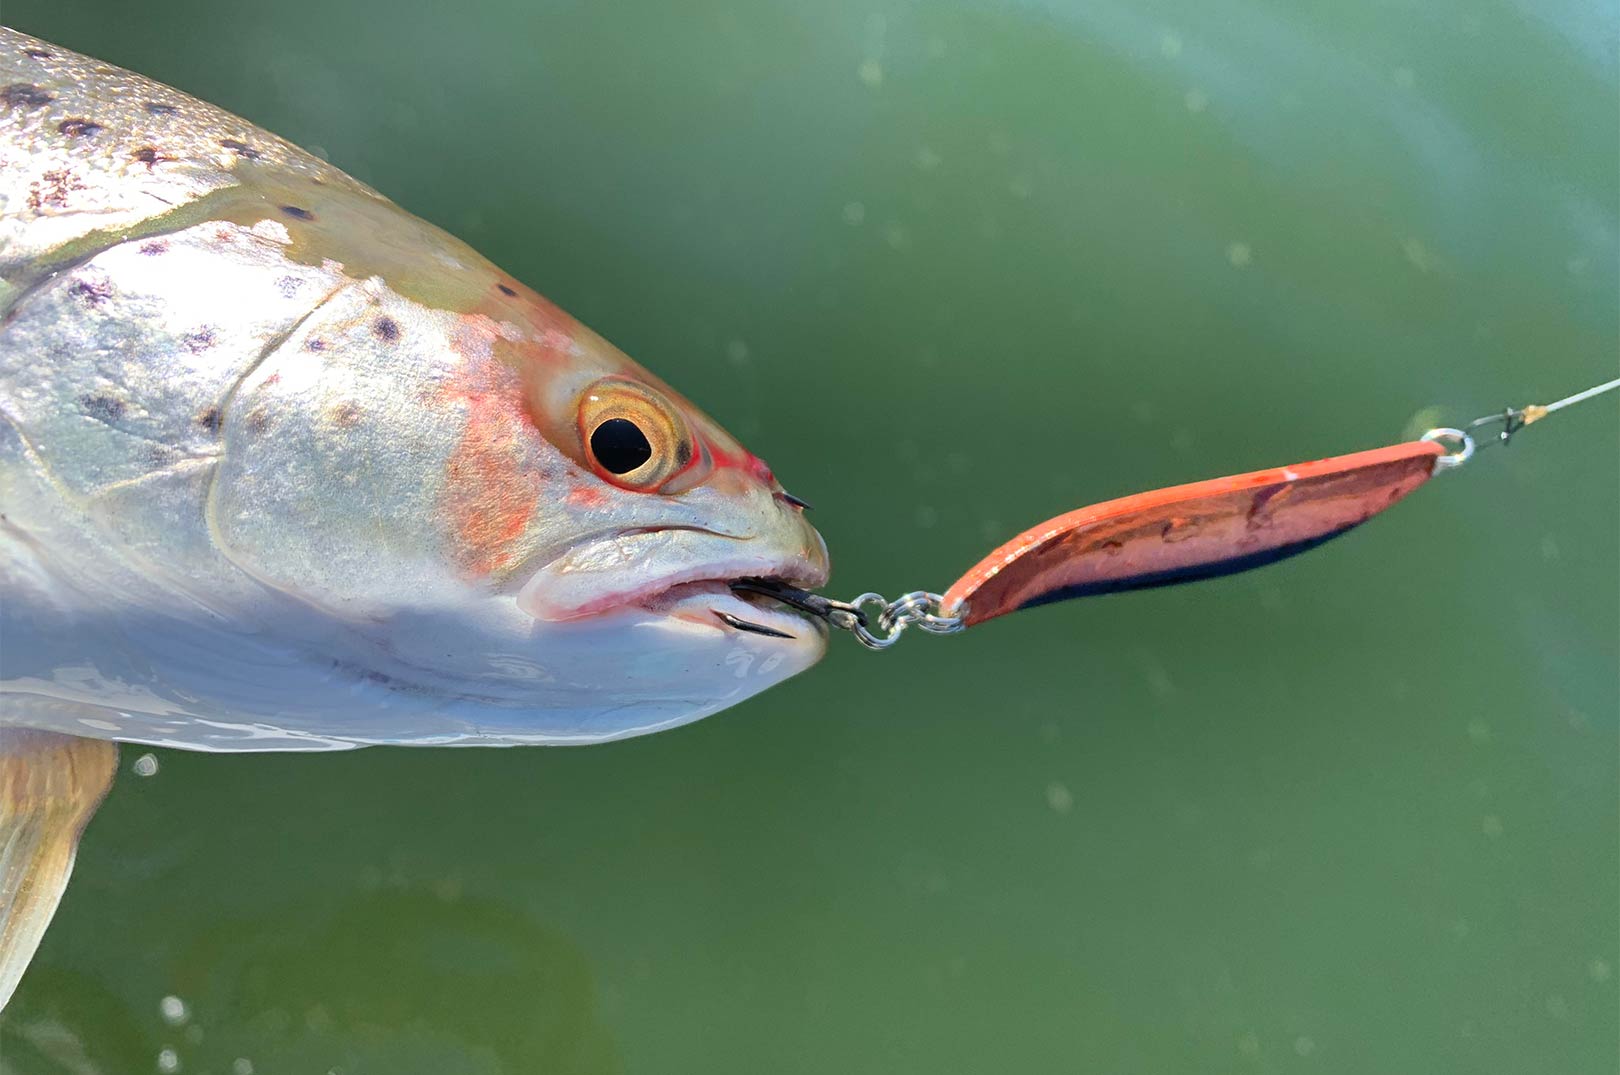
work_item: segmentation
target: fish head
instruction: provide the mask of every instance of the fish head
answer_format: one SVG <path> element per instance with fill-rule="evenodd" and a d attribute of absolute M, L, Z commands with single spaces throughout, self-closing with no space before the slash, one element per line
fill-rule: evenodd
<path fill-rule="evenodd" d="M 825 626 L 763 598 L 738 596 L 728 584 L 743 577 L 777 578 L 808 589 L 827 581 L 825 543 L 767 466 L 679 393 L 535 293 L 494 276 L 473 302 L 402 292 L 376 278 L 331 295 L 241 386 L 223 422 L 225 452 L 208 514 L 219 544 L 240 568 L 303 610 L 286 627 L 356 671 L 368 690 L 403 698 L 434 719 L 373 732 L 365 741 L 590 742 L 644 733 L 711 714 L 813 665 L 825 650 Z"/>

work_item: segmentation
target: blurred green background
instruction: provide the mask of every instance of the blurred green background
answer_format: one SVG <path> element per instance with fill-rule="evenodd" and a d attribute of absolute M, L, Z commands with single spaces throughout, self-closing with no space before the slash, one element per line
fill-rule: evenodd
<path fill-rule="evenodd" d="M 125 772 L 84 843 L 76 883 L 0 1031 L 0 1071 L 122 1073 L 688 1073 L 1029 1072 L 1588 1073 L 1616 1071 L 1620 972 L 1620 408 L 1606 400 L 1551 421 L 1329 548 L 1249 577 L 1050 607 L 875 657 L 842 639 L 816 671 L 711 721 L 644 740 L 580 750 L 367 750 L 345 755 L 225 757 L 156 752 L 156 776 Z M 479 248 L 700 401 L 815 505 L 843 593 L 944 586 L 995 542 L 1048 514 L 1139 489 L 1362 448 L 1616 375 L 1619 313 L 1620 10 L 1587 0 L 1096 0 L 1092 2 L 404 3 L 5 0 L 8 24 L 172 83 L 306 145 Z"/>

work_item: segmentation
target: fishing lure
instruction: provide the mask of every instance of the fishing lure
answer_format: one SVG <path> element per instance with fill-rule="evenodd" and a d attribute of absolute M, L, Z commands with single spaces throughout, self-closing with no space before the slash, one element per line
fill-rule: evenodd
<path fill-rule="evenodd" d="M 951 634 L 1016 611 L 1079 597 L 1164 586 L 1247 571 L 1302 553 L 1346 532 L 1397 503 L 1434 476 L 1469 462 L 1481 447 L 1507 443 L 1525 427 L 1570 406 L 1620 388 L 1619 377 L 1545 405 L 1532 404 L 1479 418 L 1462 428 L 1436 427 L 1415 441 L 1339 456 L 1153 490 L 1077 509 L 1033 526 L 993 550 L 941 593 L 914 590 L 892 601 L 869 591 L 850 601 L 835 601 L 764 578 L 740 580 L 732 588 L 773 597 L 851 634 L 868 649 L 890 648 L 909 627 L 931 634 Z M 1474 432 L 1499 425 L 1493 436 L 1481 441 Z"/>

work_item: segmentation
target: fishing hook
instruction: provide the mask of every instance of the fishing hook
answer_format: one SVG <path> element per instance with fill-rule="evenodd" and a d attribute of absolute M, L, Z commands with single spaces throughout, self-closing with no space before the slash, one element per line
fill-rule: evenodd
<path fill-rule="evenodd" d="M 829 626 L 848 631 L 867 648 L 880 651 L 893 645 L 908 626 L 914 626 L 930 634 L 952 634 L 964 629 L 965 625 L 960 616 L 941 615 L 942 595 L 930 592 L 914 591 L 891 601 L 874 592 L 865 593 L 850 601 L 839 601 L 771 579 L 745 578 L 731 582 L 733 591 L 764 595 L 826 622 Z"/>

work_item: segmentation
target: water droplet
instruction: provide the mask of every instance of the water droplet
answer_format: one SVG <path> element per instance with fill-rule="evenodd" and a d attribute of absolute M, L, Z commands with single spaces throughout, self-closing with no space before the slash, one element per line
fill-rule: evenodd
<path fill-rule="evenodd" d="M 1048 784 L 1045 790 L 1045 796 L 1047 804 L 1052 811 L 1061 815 L 1069 813 L 1073 805 L 1073 798 L 1071 793 L 1063 783 L 1053 782 Z"/>
<path fill-rule="evenodd" d="M 184 1024 L 188 1017 L 187 1007 L 182 999 L 172 994 L 161 998 L 159 1009 L 163 1020 L 173 1026 L 178 1026 Z"/>
<path fill-rule="evenodd" d="M 862 202 L 854 201 L 848 203 L 843 207 L 842 214 L 844 221 L 853 226 L 859 226 L 864 222 L 866 214 L 866 208 Z"/>
<path fill-rule="evenodd" d="M 165 1047 L 159 1052 L 156 1065 L 159 1072 L 165 1075 L 171 1075 L 180 1071 L 181 1065 L 177 1052 L 172 1048 Z"/>
<path fill-rule="evenodd" d="M 250 1059 L 243 1057 L 239 1057 L 234 1060 L 232 1066 L 233 1075 L 254 1075 L 254 1066 Z"/>
<path fill-rule="evenodd" d="M 1571 1015 L 1567 1000 L 1562 995 L 1554 994 L 1547 997 L 1545 1001 L 1545 1008 L 1549 1016 L 1558 1021 L 1567 1021 Z"/>
<path fill-rule="evenodd" d="M 880 61 L 874 58 L 865 60 L 858 69 L 858 76 L 861 82 L 870 87 L 880 87 L 884 79 L 884 72 Z"/>
<path fill-rule="evenodd" d="M 1295 1053 L 1299 1056 L 1303 1057 L 1308 1056 L 1315 1051 L 1315 1042 L 1309 1035 L 1301 1035 L 1295 1039 L 1293 1046 Z"/>
<path fill-rule="evenodd" d="M 1174 59 L 1180 56 L 1183 50 L 1183 42 L 1178 36 L 1172 33 L 1166 33 L 1161 36 L 1159 43 L 1160 52 L 1165 58 Z"/>
<path fill-rule="evenodd" d="M 1244 268 L 1252 263 L 1252 250 L 1249 245 L 1240 241 L 1233 241 L 1226 247 L 1226 258 L 1234 268 Z"/>
<path fill-rule="evenodd" d="M 1240 1036 L 1237 1042 L 1237 1048 L 1240 1054 L 1247 1058 L 1255 1058 L 1259 1056 L 1261 1051 L 1261 1044 L 1257 1035 L 1251 1031 Z"/>
<path fill-rule="evenodd" d="M 1602 983 L 1608 981 L 1612 975 L 1612 970 L 1608 962 L 1600 958 L 1590 960 L 1587 969 L 1588 975 L 1593 982 Z"/>
<path fill-rule="evenodd" d="M 1207 95 L 1199 89 L 1191 89 L 1186 92 L 1183 99 L 1184 105 L 1189 112 L 1195 114 L 1201 113 L 1207 108 L 1209 101 Z"/>
<path fill-rule="evenodd" d="M 1402 251 L 1408 262 L 1420 271 L 1425 273 L 1433 271 L 1437 266 L 1437 260 L 1431 251 L 1418 239 L 1414 237 L 1408 237 L 1402 241 Z"/>
<path fill-rule="evenodd" d="M 133 762 L 131 767 L 134 774 L 141 777 L 150 777 L 156 775 L 159 770 L 159 762 L 153 753 L 144 753 Z"/>
<path fill-rule="evenodd" d="M 1481 831 L 1486 837 L 1494 839 L 1500 837 L 1504 831 L 1503 823 L 1498 815 L 1484 815 L 1481 824 Z"/>
<path fill-rule="evenodd" d="M 748 346 L 745 341 L 738 339 L 732 339 L 726 345 L 726 354 L 728 359 L 733 365 L 742 366 L 748 362 L 750 354 Z"/>
<path fill-rule="evenodd" d="M 942 161 L 941 156 L 929 146 L 920 146 L 913 157 L 918 168 L 924 171 L 933 171 Z"/>

